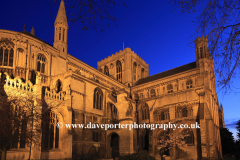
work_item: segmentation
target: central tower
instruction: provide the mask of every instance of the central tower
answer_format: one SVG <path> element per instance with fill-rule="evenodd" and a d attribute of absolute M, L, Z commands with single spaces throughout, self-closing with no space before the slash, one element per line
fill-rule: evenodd
<path fill-rule="evenodd" d="M 125 48 L 123 51 L 121 50 L 112 55 L 105 59 L 98 62 L 97 65 L 98 70 L 111 77 L 128 86 L 132 86 L 135 82 L 142 78 L 148 77 L 149 75 L 149 68 L 148 64 L 129 48 Z"/>

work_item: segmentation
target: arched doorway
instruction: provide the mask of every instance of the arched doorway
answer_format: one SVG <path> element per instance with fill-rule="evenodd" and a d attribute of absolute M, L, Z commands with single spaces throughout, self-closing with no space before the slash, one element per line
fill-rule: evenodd
<path fill-rule="evenodd" d="M 142 133 L 140 137 L 140 150 L 144 150 L 149 151 L 149 130 L 145 129 Z"/>
<path fill-rule="evenodd" d="M 111 145 L 112 151 L 112 158 L 120 157 L 119 156 L 119 135 L 115 133 L 114 132 L 111 136 L 110 147 Z"/>

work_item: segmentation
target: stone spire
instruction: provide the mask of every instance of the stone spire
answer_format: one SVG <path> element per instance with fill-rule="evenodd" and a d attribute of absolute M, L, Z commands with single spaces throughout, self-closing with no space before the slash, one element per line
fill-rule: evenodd
<path fill-rule="evenodd" d="M 32 27 L 31 32 L 31 34 L 35 36 L 35 31 L 34 27 Z"/>
<path fill-rule="evenodd" d="M 60 6 L 58 11 L 54 25 L 55 29 L 54 40 L 54 47 L 58 49 L 61 56 L 66 58 L 68 51 L 67 38 L 68 40 L 68 26 L 66 13 L 65 8 L 64 2 L 65 1 L 61 0 Z"/>
<path fill-rule="evenodd" d="M 68 27 L 67 17 L 66 14 L 65 5 L 63 0 L 61 0 L 60 6 L 58 11 L 56 19 L 54 24 L 56 25 L 57 23 L 61 23 L 67 26 Z"/>

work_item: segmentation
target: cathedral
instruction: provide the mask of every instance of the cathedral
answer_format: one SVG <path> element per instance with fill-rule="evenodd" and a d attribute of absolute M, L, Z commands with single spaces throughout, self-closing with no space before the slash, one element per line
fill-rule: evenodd
<path fill-rule="evenodd" d="M 97 62 L 97 70 L 68 53 L 68 25 L 64 1 L 62 0 L 55 21 L 54 41 L 52 45 L 36 37 L 33 28 L 30 33 L 26 31 L 19 32 L 0 29 L 0 75 L 2 80 L 5 75 L 2 88 L 7 95 L 14 93 L 25 93 L 39 95 L 36 101 L 42 109 L 43 114 L 42 119 L 47 116 L 52 120 L 47 123 L 42 123 L 41 145 L 31 145 L 17 139 L 6 152 L 6 160 L 27 159 L 41 160 L 50 159 L 62 160 L 69 159 L 79 159 L 88 157 L 109 159 L 135 153 L 144 150 L 157 159 L 161 159 L 159 152 L 163 145 L 159 143 L 159 137 L 166 135 L 185 135 L 184 140 L 186 145 L 170 148 L 164 159 L 171 157 L 178 159 L 192 160 L 207 159 L 222 159 L 221 146 L 220 127 L 225 125 L 222 106 L 220 110 L 216 91 L 214 67 L 214 61 L 211 57 L 208 47 L 208 38 L 203 36 L 195 40 L 196 61 L 164 72 L 149 76 L 149 65 L 128 47 Z M 136 127 L 132 129 L 119 127 L 106 129 L 102 128 L 85 128 L 63 127 L 68 124 L 84 124 L 86 127 L 89 123 L 94 124 L 167 124 L 175 124 L 179 126 L 184 123 L 190 126 L 195 123 L 195 128 L 163 129 L 159 128 L 153 129 Z M 63 128 L 59 128 L 60 121 Z"/>

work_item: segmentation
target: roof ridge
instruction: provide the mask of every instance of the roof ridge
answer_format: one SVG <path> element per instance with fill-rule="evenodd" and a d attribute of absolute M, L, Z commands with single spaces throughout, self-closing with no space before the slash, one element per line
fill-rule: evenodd
<path fill-rule="evenodd" d="M 168 70 L 167 70 L 163 72 L 158 73 L 144 78 L 140 79 L 136 82 L 134 86 L 135 86 L 146 83 L 152 81 L 166 77 L 179 73 L 195 68 L 196 68 L 196 61 L 189 63 L 175 68 Z"/>

